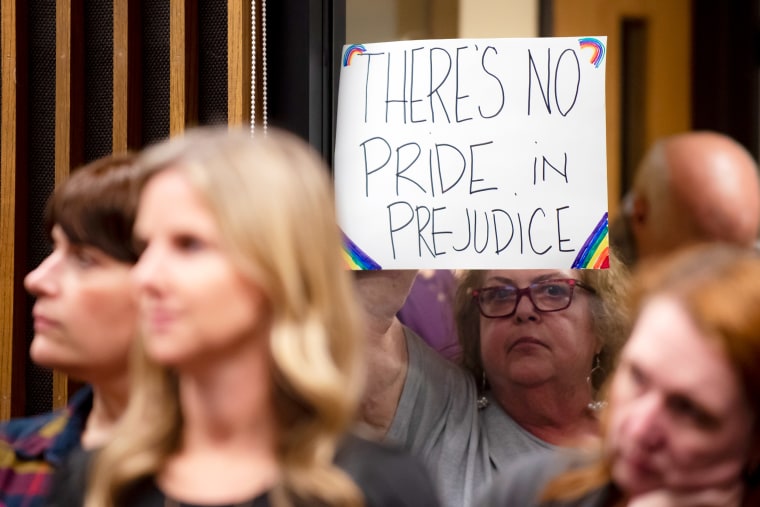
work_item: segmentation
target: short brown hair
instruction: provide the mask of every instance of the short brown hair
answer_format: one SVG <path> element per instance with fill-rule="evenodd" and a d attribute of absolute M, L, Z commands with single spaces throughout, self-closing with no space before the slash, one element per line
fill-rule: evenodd
<path fill-rule="evenodd" d="M 49 235 L 55 225 L 60 226 L 71 243 L 96 247 L 115 259 L 132 264 L 136 262 L 138 256 L 133 246 L 132 233 L 137 207 L 137 196 L 133 189 L 137 174 L 134 155 L 129 154 L 122 154 L 103 157 L 73 171 L 70 177 L 55 190 L 48 203 L 45 219 L 46 229 Z"/>

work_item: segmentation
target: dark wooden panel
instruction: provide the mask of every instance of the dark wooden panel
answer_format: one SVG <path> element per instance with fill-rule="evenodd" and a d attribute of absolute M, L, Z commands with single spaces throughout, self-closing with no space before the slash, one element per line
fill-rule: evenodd
<path fill-rule="evenodd" d="M 75 18 L 73 22 L 73 34 L 79 32 L 84 34 L 84 45 L 81 58 L 84 62 L 84 71 L 81 76 L 72 69 L 72 88 L 76 89 L 76 79 L 83 78 L 84 97 L 72 97 L 72 103 L 76 104 L 83 99 L 84 141 L 84 161 L 88 162 L 112 153 L 114 142 L 113 138 L 114 102 L 114 19 L 114 0 L 100 0 L 96 2 L 84 2 L 83 30 L 77 30 Z M 126 24 L 126 16 L 120 23 Z"/>
<path fill-rule="evenodd" d="M 26 343 L 25 330 L 26 300 L 21 282 L 26 265 L 26 241 L 18 239 L 26 221 L 27 197 L 26 175 L 27 164 L 27 112 L 26 108 L 28 87 L 27 68 L 27 9 L 25 0 L 0 0 L 0 52 L 3 62 L 0 72 L 1 115 L 0 120 L 0 420 L 25 414 Z"/>
<path fill-rule="evenodd" d="M 28 150 L 29 168 L 26 178 L 30 192 L 28 206 L 28 221 L 16 221 L 17 226 L 26 233 L 25 239 L 17 237 L 16 242 L 26 241 L 28 249 L 24 271 L 28 272 L 35 268 L 50 252 L 50 242 L 44 226 L 44 212 L 47 201 L 54 188 L 56 177 L 56 117 L 57 113 L 56 98 L 56 72 L 50 71 L 57 66 L 56 49 L 56 3 L 52 0 L 29 0 L 28 5 L 28 39 L 29 43 L 28 100 L 24 107 L 29 111 L 29 146 L 34 148 Z M 25 414 L 30 415 L 49 411 L 52 407 L 53 376 L 48 369 L 36 366 L 27 355 Z M 27 327 L 27 349 L 33 337 L 30 315 Z M 64 156 L 68 162 L 68 153 Z"/>
<path fill-rule="evenodd" d="M 169 111 L 170 93 L 170 7 L 169 0 L 150 0 L 142 3 L 140 20 L 141 38 L 141 145 L 146 145 L 167 138 L 170 131 L 170 115 Z"/>

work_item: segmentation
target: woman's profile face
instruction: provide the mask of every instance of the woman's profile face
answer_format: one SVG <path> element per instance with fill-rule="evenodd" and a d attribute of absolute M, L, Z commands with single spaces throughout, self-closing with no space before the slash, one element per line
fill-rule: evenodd
<path fill-rule="evenodd" d="M 252 336 L 261 331 L 267 312 L 263 294 L 254 284 L 244 278 L 232 261 L 217 224 L 207 204 L 184 176 L 177 170 L 167 169 L 154 176 L 146 185 L 141 196 L 135 227 L 135 238 L 142 252 L 134 271 L 134 279 L 139 297 L 141 325 L 148 355 L 159 363 L 180 368 L 201 364 L 216 357 L 233 355 L 253 342 Z"/>
<path fill-rule="evenodd" d="M 552 312 L 543 312 L 536 309 L 527 296 L 521 298 L 513 315 L 503 318 L 492 318 L 480 317 L 481 351 L 483 363 L 489 382 L 496 393 L 505 385 L 536 386 L 549 381 L 557 381 L 586 388 L 586 377 L 590 374 L 594 354 L 599 350 L 592 328 L 589 293 L 576 285 L 569 308 Z M 574 278 L 572 271 L 554 270 L 496 270 L 487 272 L 482 287 L 493 287 L 507 284 L 522 289 L 534 283 L 555 279 Z"/>
<path fill-rule="evenodd" d="M 129 348 L 136 331 L 137 308 L 130 281 L 130 264 L 117 260 L 95 247 L 71 243 L 61 227 L 57 225 L 52 228 L 53 251 L 40 265 L 25 277 L 25 288 L 37 298 L 33 308 L 34 336 L 30 351 L 31 356 L 35 363 L 60 370 L 80 380 L 96 383 L 121 375 L 126 375 Z"/>
<path fill-rule="evenodd" d="M 726 356 L 717 344 L 699 330 L 684 309 L 675 299 L 659 296 L 646 304 L 623 351 L 611 388 L 609 422 L 607 440 L 612 459 L 612 476 L 617 485 L 630 496 L 664 488 L 684 492 L 724 485 L 740 478 L 753 438 L 754 416 Z"/>

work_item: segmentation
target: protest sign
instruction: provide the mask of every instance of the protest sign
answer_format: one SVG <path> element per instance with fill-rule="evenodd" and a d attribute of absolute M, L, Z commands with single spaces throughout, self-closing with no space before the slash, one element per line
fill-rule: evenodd
<path fill-rule="evenodd" d="M 341 68 L 334 167 L 337 212 L 345 243 L 345 260 L 354 269 L 469 268 L 601 268 L 608 264 L 605 109 L 605 37 L 574 38 L 476 39 L 409 41 L 345 46 Z"/>

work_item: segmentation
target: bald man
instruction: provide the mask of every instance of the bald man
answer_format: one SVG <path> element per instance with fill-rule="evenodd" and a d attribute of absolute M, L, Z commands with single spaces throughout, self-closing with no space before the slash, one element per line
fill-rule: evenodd
<path fill-rule="evenodd" d="M 610 226 L 611 242 L 625 263 L 632 266 L 643 258 L 657 256 L 688 244 L 705 241 L 719 241 L 750 247 L 756 243 L 760 224 L 760 183 L 757 164 L 745 148 L 729 137 L 714 132 L 700 131 L 671 136 L 656 142 L 645 156 L 638 168 L 632 189 L 624 199 L 620 214 Z"/>

